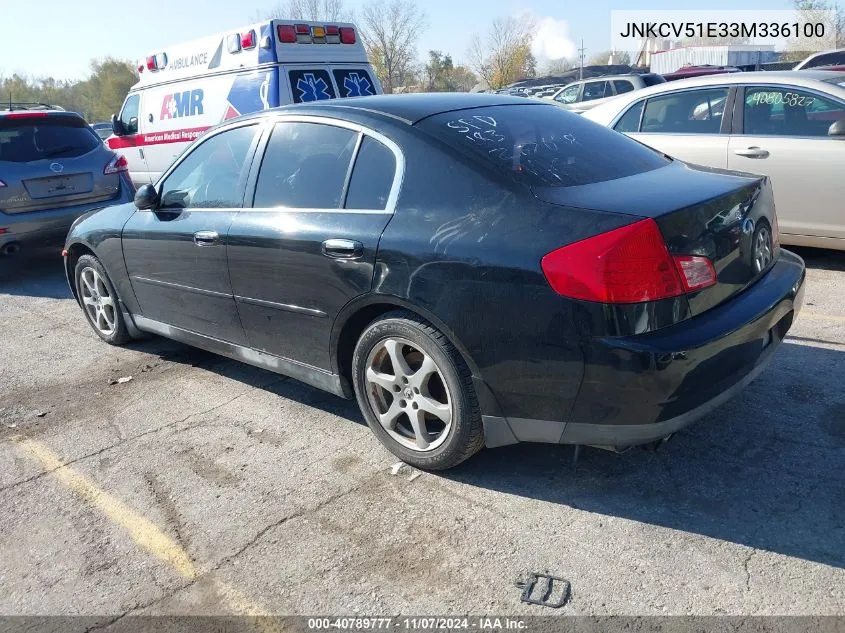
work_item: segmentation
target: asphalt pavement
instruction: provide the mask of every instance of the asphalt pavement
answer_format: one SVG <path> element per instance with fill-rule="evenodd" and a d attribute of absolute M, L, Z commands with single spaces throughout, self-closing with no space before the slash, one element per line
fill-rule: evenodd
<path fill-rule="evenodd" d="M 0 261 L 0 614 L 126 615 L 147 614 L 622 614 L 845 615 L 845 253 L 799 250 L 809 264 L 806 306 L 768 369 L 742 393 L 657 450 L 635 449 L 621 455 L 587 448 L 573 469 L 571 447 L 525 445 L 485 450 L 455 470 L 435 475 L 400 468 L 366 428 L 356 405 L 289 379 L 156 337 L 117 349 L 93 335 L 67 288 L 55 251 Z M 532 572 L 545 572 L 571 581 L 571 600 L 559 610 L 523 603 L 518 583 Z"/>

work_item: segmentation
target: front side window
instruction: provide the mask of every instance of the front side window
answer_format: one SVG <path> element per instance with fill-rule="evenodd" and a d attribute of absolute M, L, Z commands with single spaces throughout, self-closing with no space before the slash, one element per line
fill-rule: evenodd
<path fill-rule="evenodd" d="M 567 104 L 575 103 L 578 97 L 579 92 L 581 85 L 577 84 L 568 87 L 563 90 L 555 99 L 556 101 Z"/>
<path fill-rule="evenodd" d="M 310 102 L 331 99 L 335 98 L 335 92 L 328 71 L 320 69 L 311 69 L 307 70 L 295 70 L 289 72 L 289 76 L 293 99 L 294 103 Z"/>
<path fill-rule="evenodd" d="M 743 134 L 810 137 L 826 137 L 831 124 L 840 119 L 845 118 L 845 107 L 842 103 L 807 92 L 786 87 L 755 87 L 745 89 L 743 124 Z"/>
<path fill-rule="evenodd" d="M 255 208 L 287 207 L 291 208 L 338 209 L 341 205 L 344 186 L 359 133 L 349 129 L 316 123 L 302 122 L 280 122 L 275 126 L 266 149 L 258 176 L 253 204 Z"/>
<path fill-rule="evenodd" d="M 126 100 L 120 115 L 120 120 L 127 135 L 138 133 L 138 118 L 140 95 L 130 95 Z"/>
<path fill-rule="evenodd" d="M 168 209 L 205 208 L 237 208 L 241 206 L 242 190 L 242 180 L 246 173 L 246 160 L 258 126 L 250 125 L 229 130 L 211 137 L 190 151 L 184 159 L 165 179 L 161 188 L 162 207 Z"/>
<path fill-rule="evenodd" d="M 682 134 L 719 134 L 728 92 L 728 88 L 714 88 L 671 93 L 651 98 L 646 103 L 641 131 L 653 133 Z"/>
<path fill-rule="evenodd" d="M 640 143 L 558 107 L 539 105 L 504 105 L 449 112 L 429 117 L 416 124 L 419 128 L 460 151 L 472 159 L 491 169 L 500 176 L 529 186 L 548 187 L 575 186 L 617 179 L 657 169 L 670 163 L 669 159 Z"/>
<path fill-rule="evenodd" d="M 587 101 L 604 98 L 606 96 L 611 96 L 611 92 L 607 81 L 600 81 L 598 82 L 590 82 L 585 84 L 583 94 L 581 101 Z"/>
<path fill-rule="evenodd" d="M 631 81 L 625 80 L 614 80 L 613 84 L 616 94 L 622 94 L 635 90 L 634 86 Z"/>

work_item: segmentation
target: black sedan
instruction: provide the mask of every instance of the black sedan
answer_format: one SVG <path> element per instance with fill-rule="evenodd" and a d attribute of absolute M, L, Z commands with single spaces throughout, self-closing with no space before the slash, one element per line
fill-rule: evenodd
<path fill-rule="evenodd" d="M 371 429 L 390 451 L 413 466 L 430 469 L 453 467 L 483 447 L 526 441 L 623 447 L 658 440 L 689 424 L 748 384 L 767 364 L 795 318 L 803 299 L 804 267 L 802 259 L 780 248 L 771 184 L 766 178 L 689 166 L 550 104 L 503 96 L 446 94 L 379 96 L 274 109 L 228 122 L 197 140 L 155 184 L 140 188 L 134 203 L 110 207 L 79 220 L 67 237 L 65 266 L 71 287 L 94 331 L 108 343 L 121 344 L 148 331 L 290 376 L 343 397 L 356 398 Z"/>

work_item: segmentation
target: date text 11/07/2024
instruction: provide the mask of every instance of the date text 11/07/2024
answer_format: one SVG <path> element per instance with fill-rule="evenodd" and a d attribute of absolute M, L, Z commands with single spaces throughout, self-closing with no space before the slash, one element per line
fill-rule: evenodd
<path fill-rule="evenodd" d="M 462 630 L 525 630 L 527 626 L 526 621 L 516 618 L 482 616 L 473 618 L 467 617 L 407 617 L 403 618 L 379 617 L 357 617 L 339 617 L 309 618 L 307 624 L 308 630 L 392 630 L 415 631 L 420 630 L 439 631 Z"/>

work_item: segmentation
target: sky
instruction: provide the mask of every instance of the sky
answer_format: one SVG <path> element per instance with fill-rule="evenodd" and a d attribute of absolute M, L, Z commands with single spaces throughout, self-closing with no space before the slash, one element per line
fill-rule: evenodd
<path fill-rule="evenodd" d="M 135 60 L 173 44 L 237 28 L 252 22 L 256 15 L 277 5 L 279 0 L 175 0 L 171 2 L 119 2 L 113 0 L 0 0 L 0 75 L 22 74 L 32 77 L 52 76 L 58 79 L 77 79 L 87 77 L 90 59 L 106 56 Z M 610 11 L 614 9 L 678 9 L 686 6 L 678 0 L 645 0 L 641 2 L 601 0 L 570 2 L 561 0 L 420 0 L 426 14 L 428 27 L 418 38 L 419 58 L 427 57 L 427 51 L 433 49 L 451 54 L 455 61 L 465 60 L 469 40 L 475 32 L 484 32 L 495 17 L 530 14 L 536 19 L 539 48 L 551 55 L 575 56 L 582 37 L 587 56 L 610 48 Z M 707 9 L 787 9 L 792 7 L 788 0 L 708 0 Z M 344 0 L 347 9 L 358 10 L 366 0 Z"/>

